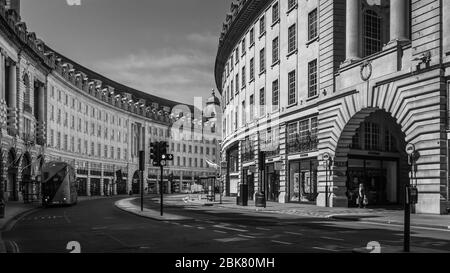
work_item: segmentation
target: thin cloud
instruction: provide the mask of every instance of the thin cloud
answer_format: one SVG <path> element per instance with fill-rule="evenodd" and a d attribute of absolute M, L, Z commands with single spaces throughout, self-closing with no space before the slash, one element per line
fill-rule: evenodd
<path fill-rule="evenodd" d="M 201 95 L 205 96 L 209 96 L 211 88 L 214 87 L 213 74 L 214 58 L 211 54 L 214 39 L 211 34 L 198 34 L 195 33 L 187 35 L 184 40 L 187 41 L 179 46 L 152 51 L 144 50 L 121 57 L 108 60 L 103 60 L 94 64 L 94 68 L 106 76 L 124 84 L 142 91 L 165 97 L 171 99 L 188 103 L 193 103 L 193 97 Z M 204 49 L 209 49 L 209 53 Z"/>

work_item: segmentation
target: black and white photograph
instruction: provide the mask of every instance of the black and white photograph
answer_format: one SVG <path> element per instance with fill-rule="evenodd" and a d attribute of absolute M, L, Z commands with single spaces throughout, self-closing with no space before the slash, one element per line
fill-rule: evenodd
<path fill-rule="evenodd" d="M 390 254 L 449 254 L 450 247 L 450 1 L 441 0 L 0 0 L 0 261 L 20 254 L 132 254 L 167 254 L 158 261 L 172 272 L 224 272 L 237 269 L 260 272 L 281 267 L 283 259 L 276 255 L 287 254 L 292 266 L 301 266 L 300 254 L 367 256 Z"/>

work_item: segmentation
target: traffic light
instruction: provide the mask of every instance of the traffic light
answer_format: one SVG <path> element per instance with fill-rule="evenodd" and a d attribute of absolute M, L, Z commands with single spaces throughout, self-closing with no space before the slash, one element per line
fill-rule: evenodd
<path fill-rule="evenodd" d="M 161 157 L 159 146 L 159 142 L 154 142 L 150 144 L 150 158 L 152 162 L 153 166 L 160 166 L 159 161 L 160 163 Z"/>
<path fill-rule="evenodd" d="M 161 166 L 165 166 L 167 165 L 167 161 L 173 161 L 174 157 L 172 154 L 168 154 L 167 151 L 168 147 L 169 149 L 169 144 L 166 142 L 161 142 L 159 143 L 161 159 L 160 164 Z"/>
<path fill-rule="evenodd" d="M 166 143 L 168 142 L 155 142 L 150 144 L 151 148 L 150 149 L 150 158 L 153 162 L 153 166 L 157 167 L 161 166 L 165 166 L 167 165 L 167 161 L 173 161 L 174 157 L 172 154 L 167 154 L 167 148 L 170 146 Z"/>

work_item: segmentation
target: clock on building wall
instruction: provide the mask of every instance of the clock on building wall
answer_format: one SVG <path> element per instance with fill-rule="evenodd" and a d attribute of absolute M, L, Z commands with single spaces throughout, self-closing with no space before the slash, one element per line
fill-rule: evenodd
<path fill-rule="evenodd" d="M 370 79 L 372 75 L 372 66 L 371 62 L 367 61 L 365 61 L 361 66 L 360 74 L 363 81 L 366 81 Z"/>

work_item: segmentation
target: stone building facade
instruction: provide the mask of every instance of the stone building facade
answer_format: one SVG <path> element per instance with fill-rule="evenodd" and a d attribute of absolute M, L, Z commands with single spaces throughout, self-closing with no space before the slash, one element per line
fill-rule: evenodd
<path fill-rule="evenodd" d="M 63 161 L 71 164 L 77 173 L 79 195 L 107 195 L 136 193 L 140 191 L 138 181 L 138 151 L 146 150 L 145 188 L 150 192 L 157 192 L 159 188 L 160 169 L 152 168 L 149 155 L 150 141 L 169 141 L 169 151 L 175 155 L 175 161 L 169 164 L 164 173 L 164 192 L 190 192 L 192 186 L 200 177 L 215 175 L 216 171 L 208 166 L 205 160 L 217 161 L 218 149 L 217 138 L 177 139 L 178 131 L 174 129 L 182 119 L 193 127 L 194 106 L 182 104 L 129 88 L 88 69 L 51 49 L 33 33 L 28 31 L 26 23 L 22 22 L 19 11 L 20 1 L 4 1 L 0 2 L 0 46 L 1 50 L 0 73 L 0 123 L 1 127 L 0 182 L 0 196 L 6 200 L 38 201 L 39 197 L 41 168 L 44 162 Z M 199 125 L 203 132 L 211 126 L 202 121 Z"/>
<path fill-rule="evenodd" d="M 334 1 L 330 0 L 305 1 L 301 0 L 244 0 L 234 2 L 226 18 L 220 38 L 215 70 L 216 83 L 225 100 L 224 112 L 222 153 L 228 162 L 228 170 L 224 178 L 230 187 L 228 194 L 238 194 L 238 184 L 243 183 L 250 185 L 250 196 L 261 189 L 269 200 L 280 202 L 305 202 L 323 206 L 346 207 L 355 205 L 358 184 L 364 182 L 371 206 L 384 206 L 401 205 L 405 197 L 404 186 L 408 180 L 419 189 L 419 198 L 416 213 L 447 214 L 449 206 L 448 113 L 449 108 L 450 4 L 445 1 L 369 0 Z M 406 150 L 406 144 L 414 144 L 420 156 L 414 172 L 409 168 Z M 266 154 L 265 170 L 258 170 L 259 151 Z M 326 167 L 323 155 L 329 155 L 333 162 Z M 265 175 L 264 183 L 258 178 Z"/>

